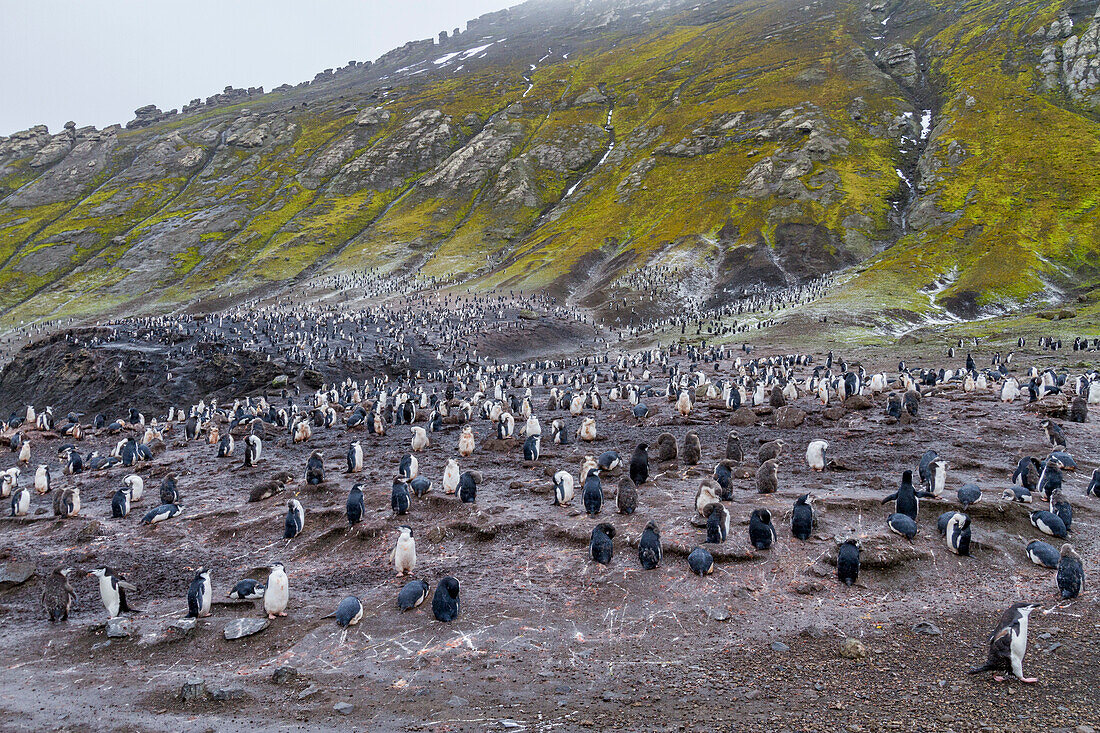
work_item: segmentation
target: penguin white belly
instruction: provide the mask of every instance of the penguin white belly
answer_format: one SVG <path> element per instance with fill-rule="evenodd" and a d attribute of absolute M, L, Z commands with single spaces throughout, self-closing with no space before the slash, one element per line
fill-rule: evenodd
<path fill-rule="evenodd" d="M 102 602 L 110 618 L 114 618 L 119 615 L 120 603 L 120 596 L 116 589 L 113 588 L 109 577 L 101 577 L 99 583 Z"/>
<path fill-rule="evenodd" d="M 1025 655 L 1027 646 L 1028 620 L 1025 615 L 1020 622 L 1020 630 L 1018 634 L 1014 634 L 1010 644 L 1011 664 L 1013 672 L 1020 680 L 1024 679 L 1022 664 L 1023 659 Z"/>
<path fill-rule="evenodd" d="M 264 594 L 264 610 L 269 614 L 278 614 L 284 612 L 288 604 L 289 596 L 288 580 L 285 573 L 274 573 L 269 577 Z"/>

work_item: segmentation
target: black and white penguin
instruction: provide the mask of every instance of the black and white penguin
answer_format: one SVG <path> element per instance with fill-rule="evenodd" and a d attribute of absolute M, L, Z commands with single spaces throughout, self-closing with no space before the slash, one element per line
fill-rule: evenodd
<path fill-rule="evenodd" d="M 138 612 L 129 607 L 126 597 L 126 591 L 137 592 L 137 587 L 128 581 L 120 574 L 107 567 L 99 567 L 89 573 L 98 577 L 98 581 L 101 600 L 110 618 L 116 618 L 120 613 Z"/>
<path fill-rule="evenodd" d="M 617 451 L 611 450 L 601 454 L 597 460 L 597 465 L 600 470 L 604 472 L 611 472 L 616 470 L 621 464 L 621 458 Z"/>
<path fill-rule="evenodd" d="M 236 600 L 256 600 L 262 598 L 265 590 L 265 585 L 256 580 L 251 578 L 238 581 L 227 595 L 228 598 Z"/>
<path fill-rule="evenodd" d="M 525 461 L 537 461 L 540 455 L 541 439 L 541 435 L 529 435 L 526 439 L 523 446 L 523 456 Z"/>
<path fill-rule="evenodd" d="M 292 539 L 300 533 L 304 526 L 305 517 L 304 508 L 300 501 L 296 499 L 290 499 L 287 504 L 287 513 L 285 518 L 283 539 Z"/>
<path fill-rule="evenodd" d="M 917 533 L 917 522 L 906 514 L 895 512 L 890 515 L 887 519 L 887 523 L 890 530 L 904 537 L 911 542 Z"/>
<path fill-rule="evenodd" d="M 407 514 L 411 503 L 409 488 L 403 477 L 399 476 L 394 479 L 391 490 L 391 509 L 394 516 L 401 516 Z"/>
<path fill-rule="evenodd" d="M 811 536 L 816 523 L 816 516 L 812 505 L 813 499 L 809 494 L 804 494 L 797 498 L 794 504 L 791 520 L 792 533 L 797 539 L 808 540 Z"/>
<path fill-rule="evenodd" d="M 364 612 L 364 608 L 362 603 L 358 597 L 351 595 L 344 598 L 338 605 L 336 610 L 325 618 L 334 617 L 338 625 L 343 628 L 347 628 L 358 624 L 362 619 Z"/>
<path fill-rule="evenodd" d="M 718 493 L 718 498 L 723 501 L 730 501 L 733 497 L 732 487 L 733 473 L 733 462 L 727 459 L 720 462 L 716 465 L 712 472 L 712 476 L 722 490 Z"/>
<path fill-rule="evenodd" d="M 447 576 L 440 581 L 433 596 L 432 607 L 434 617 L 440 622 L 451 622 L 459 616 L 459 583 L 457 579 L 451 576 Z"/>
<path fill-rule="evenodd" d="M 925 491 L 917 492 L 914 488 L 912 481 L 912 470 L 905 470 L 903 475 L 899 490 L 882 499 L 881 503 L 885 504 L 891 501 L 895 501 L 895 513 L 906 515 L 915 521 L 918 515 L 919 507 L 919 497 L 928 495 Z"/>
<path fill-rule="evenodd" d="M 605 523 L 600 523 L 593 528 L 590 541 L 590 556 L 595 562 L 605 565 L 609 565 L 613 555 L 613 540 L 616 534 L 616 530 L 612 525 Z"/>
<path fill-rule="evenodd" d="M 398 607 L 403 612 L 411 610 L 421 604 L 426 598 L 430 590 L 429 584 L 423 580 L 410 580 L 402 589 L 398 595 Z"/>
<path fill-rule="evenodd" d="M 640 563 L 643 569 L 652 570 L 658 567 L 662 558 L 662 551 L 659 528 L 656 522 L 651 520 L 647 524 L 640 536 L 638 554 Z"/>
<path fill-rule="evenodd" d="M 623 476 L 619 482 L 616 492 L 616 507 L 619 513 L 628 515 L 633 514 L 636 510 L 638 502 L 638 493 L 637 488 L 633 480 L 628 476 Z"/>
<path fill-rule="evenodd" d="M 406 454 L 400 459 L 398 470 L 398 474 L 406 479 L 410 480 L 418 475 L 419 471 L 419 465 L 418 460 L 413 454 Z"/>
<path fill-rule="evenodd" d="M 362 490 L 362 484 L 354 484 L 349 493 L 346 504 L 346 514 L 348 521 L 350 527 L 362 521 L 366 510 L 364 496 Z"/>
<path fill-rule="evenodd" d="M 1040 605 L 1029 603 L 1017 603 L 1003 613 L 996 628 L 989 638 L 989 649 L 987 661 L 984 665 L 968 670 L 971 675 L 987 671 L 1002 671 L 1010 669 L 1019 680 L 1026 683 L 1036 683 L 1038 678 L 1026 678 L 1023 673 L 1022 663 L 1026 652 L 1028 637 L 1028 616 Z M 998 681 L 1004 681 L 1004 676 L 997 675 L 993 678 Z"/>
<path fill-rule="evenodd" d="M 480 471 L 465 471 L 460 476 L 457 492 L 462 503 L 472 503 L 476 501 L 477 491 L 477 485 L 482 481 L 482 475 Z"/>
<path fill-rule="evenodd" d="M 554 493 L 554 505 L 561 506 L 566 506 L 571 502 L 574 495 L 574 479 L 570 472 L 565 470 L 560 470 L 555 473 L 553 477 Z"/>
<path fill-rule="evenodd" d="M 711 502 L 704 507 L 704 515 L 707 520 L 707 543 L 717 544 L 725 542 L 728 536 L 730 527 L 730 512 L 721 502 Z"/>
<path fill-rule="evenodd" d="M 968 515 L 956 512 L 949 520 L 945 533 L 945 540 L 950 551 L 957 555 L 966 556 L 970 555 L 971 529 L 971 521 Z"/>
<path fill-rule="evenodd" d="M 131 504 L 141 502 L 144 491 L 144 481 L 141 476 L 134 474 L 130 474 L 123 479 L 124 486 L 129 490 L 130 494 L 129 500 Z"/>
<path fill-rule="evenodd" d="M 226 434 L 222 436 L 218 443 L 217 452 L 217 457 L 222 458 L 231 458 L 235 447 L 235 443 L 232 435 L 227 432 Z"/>
<path fill-rule="evenodd" d="M 937 528 L 942 537 L 946 537 L 949 524 L 953 516 L 960 513 L 952 509 L 942 513 L 937 520 Z"/>
<path fill-rule="evenodd" d="M 1050 445 L 1064 450 L 1067 448 L 1067 441 L 1063 430 L 1061 426 L 1049 419 L 1044 419 L 1040 424 L 1044 431 L 1050 443 Z"/>
<path fill-rule="evenodd" d="M 859 540 L 850 537 L 838 546 L 837 557 L 837 573 L 839 581 L 850 586 L 857 581 L 860 568 L 860 558 L 861 550 Z"/>
<path fill-rule="evenodd" d="M 57 568 L 45 579 L 41 600 L 45 611 L 50 622 L 67 621 L 72 602 L 76 599 L 76 594 L 68 578 L 71 568 Z"/>
<path fill-rule="evenodd" d="M 418 499 L 431 492 L 434 483 L 424 475 L 420 475 L 409 482 L 409 486 L 413 493 Z"/>
<path fill-rule="evenodd" d="M 1100 467 L 1093 472 L 1089 485 L 1086 490 L 1086 495 L 1092 496 L 1096 498 L 1100 498 Z"/>
<path fill-rule="evenodd" d="M 1050 497 L 1049 506 L 1050 511 L 1061 519 L 1067 531 L 1072 530 L 1073 507 L 1066 498 L 1063 491 L 1060 488 L 1051 493 Z"/>
<path fill-rule="evenodd" d="M 709 551 L 702 547 L 697 547 L 692 550 L 688 557 L 688 563 L 690 570 L 701 577 L 712 573 L 714 565 L 713 557 Z"/>
<path fill-rule="evenodd" d="M 768 550 L 779 536 L 771 522 L 771 512 L 766 509 L 754 509 L 750 517 L 749 526 L 749 533 L 750 543 L 758 550 Z"/>
<path fill-rule="evenodd" d="M 315 449 L 307 460 L 306 474 L 305 475 L 307 485 L 318 485 L 325 482 L 325 476 L 323 458 L 323 452 Z"/>
<path fill-rule="evenodd" d="M 694 431 L 690 431 L 685 435 L 680 457 L 681 462 L 687 465 L 697 465 L 701 459 L 701 442 L 698 434 Z"/>
<path fill-rule="evenodd" d="M 211 571 L 206 568 L 200 568 L 191 582 L 187 593 L 188 611 L 187 617 L 195 618 L 211 616 L 210 610 L 212 599 Z"/>
<path fill-rule="evenodd" d="M 1014 485 L 1006 488 L 1002 492 L 1002 499 L 1006 501 L 1021 503 L 1032 503 L 1032 495 L 1026 487 Z"/>
<path fill-rule="evenodd" d="M 1012 479 L 1013 484 L 1026 488 L 1029 492 L 1033 492 L 1037 490 L 1039 477 L 1042 472 L 1042 467 L 1038 459 L 1031 457 L 1025 457 L 1020 459 L 1014 472 Z"/>
<path fill-rule="evenodd" d="M 142 525 L 150 525 L 159 523 L 178 516 L 182 511 L 182 506 L 178 504 L 163 504 L 152 509 L 142 518 Z"/>
<path fill-rule="evenodd" d="M 585 479 L 582 492 L 582 498 L 583 504 L 588 515 L 593 516 L 599 514 L 602 508 L 603 500 L 603 495 L 602 486 L 599 474 L 599 469 L 591 469 Z"/>
<path fill-rule="evenodd" d="M 262 441 L 256 434 L 251 434 L 245 440 L 245 451 L 244 466 L 249 467 L 256 466 L 262 454 Z"/>
<path fill-rule="evenodd" d="M 1071 544 L 1065 542 L 1060 549 L 1060 559 L 1057 566 L 1057 583 L 1061 593 L 1061 598 L 1065 600 L 1076 598 L 1082 590 L 1084 579 L 1084 574 L 1082 560 Z"/>
<path fill-rule="evenodd" d="M 648 479 L 649 472 L 648 444 L 640 443 L 635 449 L 629 465 L 629 476 L 634 485 L 644 485 Z"/>
<path fill-rule="evenodd" d="M 356 473 L 363 471 L 363 452 L 360 441 L 353 441 L 349 447 L 347 454 L 347 473 Z"/>
<path fill-rule="evenodd" d="M 959 503 L 966 509 L 973 504 L 980 502 L 982 497 L 982 491 L 978 484 L 966 484 L 958 489 L 957 496 Z"/>
<path fill-rule="evenodd" d="M 1052 455 L 1042 464 L 1043 468 L 1038 480 L 1037 492 L 1042 495 L 1045 500 L 1049 500 L 1054 491 L 1060 489 L 1063 483 L 1063 476 L 1062 469 L 1064 464 L 1056 457 Z"/>
<path fill-rule="evenodd" d="M 129 487 L 123 487 L 116 490 L 112 498 L 112 518 L 124 518 L 129 515 L 130 509 L 131 496 Z"/>
<path fill-rule="evenodd" d="M 1040 510 L 1031 512 L 1030 518 L 1031 524 L 1044 533 L 1059 538 L 1065 538 L 1067 535 L 1067 529 L 1063 521 L 1057 515 L 1045 510 Z"/>
<path fill-rule="evenodd" d="M 903 398 L 903 406 L 906 412 L 913 418 L 918 418 L 920 399 L 920 393 L 914 389 L 910 389 L 905 394 Z"/>
<path fill-rule="evenodd" d="M 632 413 L 634 417 L 640 420 L 646 418 L 649 414 L 649 407 L 644 403 L 639 403 L 633 406 Z"/>
<path fill-rule="evenodd" d="M 902 406 L 902 398 L 895 392 L 889 392 L 887 400 L 886 415 L 895 419 L 900 419 L 903 407 Z"/>
<path fill-rule="evenodd" d="M 13 491 L 11 495 L 10 508 L 10 516 L 15 517 L 26 516 L 29 510 L 31 497 L 31 490 L 26 486 L 17 486 Z"/>
<path fill-rule="evenodd" d="M 1057 568 L 1060 560 L 1060 554 L 1058 550 L 1050 544 L 1040 540 L 1034 540 L 1029 542 L 1026 548 L 1026 553 L 1031 561 L 1037 565 L 1052 569 Z"/>

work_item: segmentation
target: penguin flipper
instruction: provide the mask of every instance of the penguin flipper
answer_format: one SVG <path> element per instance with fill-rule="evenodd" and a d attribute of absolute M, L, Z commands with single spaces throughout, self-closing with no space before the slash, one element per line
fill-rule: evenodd
<path fill-rule="evenodd" d="M 898 492 L 894 492 L 894 493 L 887 496 L 882 499 L 881 504 L 885 504 L 891 501 L 896 501 L 898 497 Z"/>

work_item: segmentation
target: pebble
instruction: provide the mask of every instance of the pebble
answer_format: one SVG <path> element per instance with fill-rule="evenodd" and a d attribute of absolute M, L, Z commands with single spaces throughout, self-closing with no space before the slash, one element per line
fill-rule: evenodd
<path fill-rule="evenodd" d="M 268 627 L 270 623 L 268 619 L 264 618 L 241 618 L 230 621 L 226 626 L 224 632 L 224 637 L 228 640 L 234 640 L 253 635 L 262 631 Z"/>
<path fill-rule="evenodd" d="M 200 678 L 188 678 L 182 686 L 180 692 L 180 696 L 182 700 L 187 701 L 198 699 L 205 696 L 207 691 L 205 685 L 204 680 Z"/>
<path fill-rule="evenodd" d="M 942 635 L 942 631 L 936 625 L 929 621 L 920 621 L 912 628 L 915 633 L 933 636 L 937 636 Z"/>
<path fill-rule="evenodd" d="M 849 659 L 861 659 L 868 656 L 868 652 L 864 644 L 857 639 L 849 637 L 841 645 L 839 651 L 840 656 Z"/>
<path fill-rule="evenodd" d="M 790 647 L 782 642 L 777 641 L 771 643 L 770 648 L 774 651 L 781 652 L 785 652 L 790 651 Z"/>
<path fill-rule="evenodd" d="M 134 626 L 132 620 L 126 617 L 115 617 L 108 620 L 106 627 L 106 633 L 109 638 L 122 638 L 129 637 L 134 632 Z"/>
<path fill-rule="evenodd" d="M 298 673 L 294 667 L 288 666 L 281 666 L 276 669 L 272 675 L 272 682 L 279 684 L 285 683 L 297 677 Z"/>
<path fill-rule="evenodd" d="M 215 701 L 227 701 L 231 700 L 244 699 L 248 697 L 247 693 L 243 688 L 237 687 L 230 688 L 222 688 L 214 691 L 211 696 Z"/>
<path fill-rule="evenodd" d="M 333 706 L 333 710 L 338 713 L 345 715 L 350 714 L 354 709 L 354 705 L 342 701 L 337 703 Z"/>
<path fill-rule="evenodd" d="M 301 691 L 298 695 L 298 700 L 303 700 L 319 692 L 320 690 L 316 685 L 312 685 Z"/>

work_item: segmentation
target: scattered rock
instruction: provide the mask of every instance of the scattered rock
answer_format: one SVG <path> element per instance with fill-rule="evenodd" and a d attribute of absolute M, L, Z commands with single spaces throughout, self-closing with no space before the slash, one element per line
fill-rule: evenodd
<path fill-rule="evenodd" d="M 236 686 L 231 688 L 221 688 L 214 691 L 211 695 L 213 700 L 221 702 L 244 699 L 248 698 L 248 693 L 242 688 Z"/>
<path fill-rule="evenodd" d="M 191 635 L 196 627 L 197 619 L 193 618 L 184 618 L 182 619 L 177 619 L 169 623 L 165 636 L 165 640 L 169 642 L 179 641 Z"/>
<path fill-rule="evenodd" d="M 806 417 L 806 413 L 802 410 L 796 407 L 788 406 L 779 407 L 775 412 L 775 423 L 777 428 L 782 429 L 793 429 L 802 425 Z"/>
<path fill-rule="evenodd" d="M 341 701 L 336 703 L 333 707 L 333 711 L 344 715 L 348 715 L 354 710 L 354 706 L 346 702 Z"/>
<path fill-rule="evenodd" d="M 706 609 L 706 613 L 707 617 L 715 621 L 723 622 L 728 621 L 731 617 L 727 608 L 714 607 Z"/>
<path fill-rule="evenodd" d="M 234 640 L 253 635 L 262 631 L 270 625 L 268 619 L 264 618 L 241 618 L 230 621 L 226 626 L 224 632 L 225 639 L 230 640 Z"/>
<path fill-rule="evenodd" d="M 920 621 L 913 627 L 913 631 L 918 634 L 934 636 L 942 635 L 942 631 L 934 624 L 928 621 Z"/>
<path fill-rule="evenodd" d="M 34 576 L 36 572 L 34 564 L 29 562 L 14 562 L 6 564 L 0 571 L 0 590 L 4 590 L 22 584 Z"/>
<path fill-rule="evenodd" d="M 756 421 L 756 414 L 749 408 L 743 406 L 735 410 L 728 423 L 732 426 L 747 427 L 755 425 Z"/>
<path fill-rule="evenodd" d="M 779 652 L 785 652 L 790 651 L 790 647 L 782 642 L 776 641 L 772 642 L 770 646 L 771 650 Z"/>
<path fill-rule="evenodd" d="M 185 701 L 197 700 L 206 696 L 207 692 L 204 681 L 199 678 L 188 678 L 182 686 L 180 692 L 180 698 Z"/>
<path fill-rule="evenodd" d="M 134 625 L 132 620 L 127 617 L 119 617 L 109 619 L 106 626 L 106 631 L 108 638 L 125 638 L 131 636 L 134 631 Z"/>
<path fill-rule="evenodd" d="M 316 685 L 311 685 L 304 690 L 300 691 L 297 697 L 298 700 L 304 700 L 321 691 Z"/>
<path fill-rule="evenodd" d="M 857 639 L 849 637 L 841 645 L 839 651 L 840 656 L 847 659 L 862 659 L 868 657 L 868 652 L 864 644 Z"/>
<path fill-rule="evenodd" d="M 293 666 L 281 666 L 276 668 L 271 679 L 274 684 L 284 684 L 297 678 L 298 672 Z"/>

